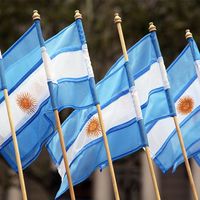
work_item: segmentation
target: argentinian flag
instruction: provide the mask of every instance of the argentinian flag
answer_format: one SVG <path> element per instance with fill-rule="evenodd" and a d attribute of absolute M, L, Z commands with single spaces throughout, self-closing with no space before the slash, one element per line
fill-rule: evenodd
<path fill-rule="evenodd" d="M 190 45 L 187 45 L 180 55 L 177 58 L 170 66 L 167 71 L 171 87 L 171 90 L 177 112 L 177 116 L 179 121 L 182 134 L 184 142 L 188 157 L 189 158 L 195 155 L 200 149 L 198 144 L 200 139 L 200 91 L 200 81 L 199 77 L 200 63 L 200 58 L 198 49 L 193 39 L 192 40 L 193 48 L 192 50 Z M 154 125 L 148 133 L 148 139 L 152 156 L 157 165 L 160 167 L 163 172 L 166 172 L 169 168 L 173 167 L 174 171 L 178 165 L 183 162 L 183 158 L 181 149 L 178 137 L 176 131 L 173 119 L 169 117 L 158 121 Z M 192 54 L 193 51 L 197 54 L 195 61 Z M 165 103 L 160 102 L 161 109 L 165 107 Z"/>
<path fill-rule="evenodd" d="M 115 160 L 134 152 L 147 145 L 140 133 L 136 111 L 133 104 L 133 99 L 129 85 L 126 71 L 126 67 L 130 67 L 131 76 L 135 79 L 135 89 L 133 92 L 137 91 L 140 99 L 144 120 L 147 127 L 156 119 L 172 115 L 169 111 L 166 95 L 159 62 L 152 41 L 151 35 L 149 33 L 137 43 L 128 51 L 129 59 L 129 64 L 125 63 L 123 56 L 115 63 L 103 79 L 103 80 L 98 83 L 96 89 L 102 108 L 102 113 L 108 138 L 112 159 Z M 70 171 L 72 176 L 73 184 L 77 184 L 84 180 L 97 168 L 104 168 L 107 164 L 107 159 L 100 127 L 97 116 L 97 112 L 95 107 L 90 108 L 85 110 L 73 112 L 63 124 L 62 127 L 64 134 L 68 160 L 70 165 Z M 55 136 L 51 138 L 47 146 L 49 152 L 59 171 L 62 181 L 61 187 L 57 194 L 56 199 L 68 189 L 68 185 L 63 160 L 62 153 L 59 142 L 59 138 L 56 133 Z M 160 103 L 161 101 L 165 102 L 165 109 L 160 110 Z"/>
<path fill-rule="evenodd" d="M 37 156 L 41 150 L 42 146 L 51 135 L 54 130 L 52 123 L 54 119 L 51 106 L 45 71 L 42 61 L 41 52 L 36 29 L 35 23 L 14 45 L 3 54 L 3 60 L 5 68 L 5 76 L 10 96 L 11 108 L 13 114 L 13 118 L 16 129 L 20 152 L 23 168 L 29 165 Z M 51 78 L 54 83 L 54 90 L 56 98 L 57 108 L 60 110 L 67 107 L 80 108 L 86 108 L 94 104 L 91 88 L 90 80 L 93 75 L 90 70 L 88 62 L 88 57 L 87 46 L 81 42 L 76 23 L 74 22 L 46 42 L 46 48 L 51 60 L 49 60 L 50 64 Z M 0 113 L 2 117 L 1 119 L 0 134 L 0 147 L 1 153 L 11 166 L 13 169 L 17 170 L 14 151 L 4 98 L 2 93 L 0 93 Z"/>

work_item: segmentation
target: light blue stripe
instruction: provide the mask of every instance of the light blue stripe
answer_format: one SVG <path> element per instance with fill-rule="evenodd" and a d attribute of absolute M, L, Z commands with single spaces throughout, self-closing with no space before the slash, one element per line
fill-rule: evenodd
<path fill-rule="evenodd" d="M 14 44 L 11 49 L 6 52 L 5 58 L 3 53 L 3 60 L 5 68 L 5 75 L 7 83 L 8 90 L 10 91 L 11 88 L 15 87 L 16 84 L 20 81 L 22 77 L 26 76 L 27 73 L 32 70 L 32 67 L 36 65 L 41 57 L 37 48 L 39 48 L 39 45 L 37 41 L 38 40 L 35 34 L 36 32 L 35 28 L 34 28 L 29 31 L 28 30 L 29 34 L 26 34 L 20 42 L 17 42 L 17 45 Z M 18 73 L 16 73 L 16 69 L 18 69 Z M 1 99 L 3 97 L 1 96 L 0 96 Z M 31 40 L 32 42 L 29 41 Z M 31 55 L 31 60 L 30 58 Z"/>
<path fill-rule="evenodd" d="M 40 47 L 44 47 L 45 45 L 45 44 L 42 32 L 40 23 L 40 19 L 36 19 L 38 20 L 34 20 L 34 21 L 36 28 L 39 41 L 40 45 Z"/>
<path fill-rule="evenodd" d="M 79 108 L 79 109 L 82 108 L 88 107 L 88 105 L 95 105 L 96 102 L 93 100 L 93 96 L 89 94 L 91 88 L 90 87 L 90 83 L 87 78 L 86 80 L 79 82 L 63 81 L 63 79 L 61 83 L 59 80 L 59 84 L 54 85 L 54 89 L 53 92 L 57 102 L 57 108 L 60 109 L 61 107 L 64 108 L 68 107 Z M 76 95 L 74 94 L 77 93 Z"/>
<path fill-rule="evenodd" d="M 34 41 L 35 42 L 31 43 L 31 44 L 33 48 L 30 49 L 34 49 L 35 47 L 36 46 L 39 44 L 37 40 L 35 40 L 35 36 L 36 30 L 35 24 L 34 24 L 18 39 L 3 55 L 3 56 L 6 61 L 7 57 L 8 56 L 9 56 L 8 59 L 9 62 L 10 58 L 10 54 L 14 54 L 12 53 L 16 51 L 14 50 L 19 48 L 19 44 L 22 42 L 23 44 L 25 39 L 26 41 L 26 38 L 31 36 L 32 37 L 33 35 Z M 20 56 L 18 57 L 15 53 L 14 55 L 16 56 L 12 57 L 17 60 L 21 58 Z M 8 65 L 7 65 L 5 66 L 10 66 Z M 17 50 L 16 52 L 18 52 Z M 21 53 L 20 51 L 19 53 Z M 35 43 L 36 41 L 36 44 Z"/>
<path fill-rule="evenodd" d="M 86 44 L 86 39 L 83 27 L 82 20 L 83 19 L 78 19 L 74 22 L 76 22 L 76 24 L 78 31 L 80 40 L 82 45 L 85 44 Z"/>
<path fill-rule="evenodd" d="M 160 49 L 159 43 L 157 37 L 156 31 L 151 32 L 150 34 L 154 48 L 154 49 L 156 53 L 157 58 L 162 57 L 162 55 Z"/>
<path fill-rule="evenodd" d="M 3 89 L 1 90 L 7 89 L 7 87 L 5 75 L 5 71 L 4 66 L 3 59 L 0 59 L 0 90 Z"/>
<path fill-rule="evenodd" d="M 150 34 L 148 34 L 145 36 L 134 45 L 128 50 L 129 62 L 131 69 L 131 73 L 134 75 L 138 73 L 144 69 L 144 68 L 157 61 L 156 53 L 155 53 L 153 45 L 151 39 Z M 106 76 L 107 76 L 110 74 L 115 72 L 120 66 L 124 65 L 125 61 L 123 56 L 121 56 L 110 69 L 107 73 Z"/>
<path fill-rule="evenodd" d="M 147 129 L 148 131 L 148 125 L 159 119 L 161 118 L 159 117 L 165 117 L 171 114 L 169 111 L 168 103 L 166 98 L 166 94 L 164 90 L 164 89 L 157 92 L 154 92 L 150 94 L 148 99 L 148 103 L 145 108 L 142 105 L 142 111 L 144 119 L 144 122 Z"/>
<path fill-rule="evenodd" d="M 185 89 L 191 81 L 192 80 L 196 77 L 196 73 L 194 63 L 192 54 L 190 49 L 188 45 L 187 45 L 183 51 L 170 66 L 167 71 L 169 80 L 171 86 L 171 90 L 173 98 L 174 99 L 179 93 L 179 97 L 181 95 L 182 91 L 186 90 Z"/>
<path fill-rule="evenodd" d="M 188 38 L 188 42 L 190 46 L 191 51 L 193 56 L 194 61 L 199 60 L 200 60 L 200 54 L 197 46 L 196 43 L 193 38 Z"/>
<path fill-rule="evenodd" d="M 198 139 L 196 140 L 192 143 L 186 148 L 188 160 L 189 159 L 193 157 L 195 157 L 199 154 L 200 150 L 199 145 L 200 147 L 200 138 L 196 138 Z M 183 159 L 182 153 L 176 160 L 174 164 L 173 165 L 173 172 L 175 172 L 178 166 L 184 162 L 184 157 Z"/>

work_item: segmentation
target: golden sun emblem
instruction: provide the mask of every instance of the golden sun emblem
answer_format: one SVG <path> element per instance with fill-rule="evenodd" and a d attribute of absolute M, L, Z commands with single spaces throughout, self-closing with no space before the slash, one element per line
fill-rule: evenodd
<path fill-rule="evenodd" d="M 30 114 L 34 113 L 36 109 L 37 101 L 32 97 L 31 96 L 28 92 L 24 93 L 23 93 L 17 96 L 16 100 L 18 105 L 22 111 L 27 113 Z"/>
<path fill-rule="evenodd" d="M 90 137 L 99 137 L 97 136 L 101 135 L 101 128 L 99 122 L 100 121 L 96 118 L 92 118 L 89 122 L 86 128 L 86 134 Z"/>
<path fill-rule="evenodd" d="M 181 98 L 178 103 L 177 108 L 178 112 L 184 115 L 186 115 L 190 113 L 190 111 L 191 113 L 194 107 L 194 101 L 191 97 L 187 96 L 182 98 Z"/>

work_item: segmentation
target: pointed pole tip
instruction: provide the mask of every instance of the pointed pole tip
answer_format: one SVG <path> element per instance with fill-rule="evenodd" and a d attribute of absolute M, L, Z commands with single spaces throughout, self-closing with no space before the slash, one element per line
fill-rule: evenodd
<path fill-rule="evenodd" d="M 114 16 L 119 16 L 119 13 L 115 12 L 117 13 L 114 13 Z"/>
<path fill-rule="evenodd" d="M 151 32 L 152 32 L 157 30 L 155 24 L 154 26 L 153 22 L 150 22 L 149 25 L 149 29 L 148 27 L 150 33 Z"/>
<path fill-rule="evenodd" d="M 40 21 L 40 13 L 39 15 L 38 10 L 33 10 L 33 12 L 32 19 L 35 20 L 39 19 Z"/>
<path fill-rule="evenodd" d="M 121 18 L 118 13 L 115 13 L 114 16 L 114 23 L 121 23 L 122 22 Z"/>
<path fill-rule="evenodd" d="M 74 16 L 75 20 L 80 19 L 82 19 L 82 16 L 80 12 L 78 11 L 80 10 L 75 10 L 75 15 Z"/>
<path fill-rule="evenodd" d="M 185 34 L 185 38 L 188 39 L 193 37 L 192 32 L 191 34 L 190 29 L 186 29 Z"/>

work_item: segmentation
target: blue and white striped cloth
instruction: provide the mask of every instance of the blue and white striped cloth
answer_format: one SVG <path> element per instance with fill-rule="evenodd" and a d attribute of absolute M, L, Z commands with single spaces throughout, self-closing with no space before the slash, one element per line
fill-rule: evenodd
<path fill-rule="evenodd" d="M 145 123 L 147 130 L 151 127 L 150 124 L 156 120 L 171 115 L 169 111 L 168 104 L 159 65 L 158 60 L 153 44 L 151 34 L 148 34 L 137 43 L 128 51 L 129 59 L 129 63 L 127 66 L 122 56 L 113 66 L 102 80 L 97 85 L 96 89 L 102 108 L 102 112 L 112 157 L 115 160 L 134 152 L 147 145 L 145 141 L 142 138 L 138 124 L 131 95 L 129 89 L 128 79 L 125 67 L 130 67 L 131 76 L 135 79 L 135 87 L 138 91 Z M 107 159 L 103 141 L 99 127 L 97 113 L 95 106 L 85 110 L 73 112 L 62 125 L 70 168 L 73 184 L 77 184 L 86 179 L 97 167 L 104 168 L 107 164 Z M 62 153 L 59 142 L 59 136 L 56 134 L 49 142 L 47 146 L 49 152 L 53 160 L 57 167 L 62 179 L 61 187 L 57 194 L 56 199 L 68 189 L 68 185 L 63 160 Z M 160 101 L 165 102 L 165 109 L 160 109 Z"/>
<path fill-rule="evenodd" d="M 187 152 L 189 158 L 195 155 L 200 149 L 198 145 L 200 137 L 200 92 L 200 80 L 198 75 L 200 67 L 200 60 L 199 51 L 196 45 L 194 40 L 192 39 L 192 47 L 188 44 L 182 52 L 177 58 L 170 66 L 167 71 L 171 87 L 171 91 L 177 112 L 177 116 L 180 123 L 181 130 Z M 172 166 L 174 171 L 178 165 L 183 162 L 183 158 L 178 137 L 176 131 L 173 119 L 169 117 L 158 121 L 152 128 L 148 133 L 148 137 L 149 141 L 153 140 L 150 146 L 151 152 L 155 162 L 160 167 L 163 172 L 165 172 L 171 168 Z M 160 102 L 160 109 L 165 108 L 165 104 L 162 102 Z M 194 59 L 192 51 L 195 51 L 197 56 L 195 61 Z"/>
<path fill-rule="evenodd" d="M 5 76 L 10 96 L 11 108 L 13 113 L 13 117 L 16 129 L 19 147 L 23 168 L 27 166 L 37 157 L 41 150 L 42 146 L 54 131 L 54 127 L 51 123 L 54 121 L 49 94 L 44 66 L 42 60 L 40 47 L 35 24 L 3 54 L 3 61 L 5 68 Z M 91 80 L 93 76 L 89 68 L 87 47 L 80 37 L 76 21 L 50 39 L 45 42 L 46 48 L 51 60 L 51 71 L 54 81 L 54 89 L 58 110 L 68 107 L 79 108 L 86 108 L 95 104 L 92 92 Z M 13 145 L 3 94 L 0 92 L 0 109 L 1 117 L 0 136 L 0 149 L 1 153 L 15 171 L 17 170 Z"/>

